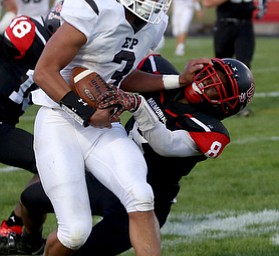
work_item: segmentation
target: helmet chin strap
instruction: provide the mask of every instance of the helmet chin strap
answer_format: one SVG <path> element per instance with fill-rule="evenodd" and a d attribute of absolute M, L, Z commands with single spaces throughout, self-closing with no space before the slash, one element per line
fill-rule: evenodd
<path fill-rule="evenodd" d="M 191 86 L 187 86 L 184 91 L 185 98 L 186 98 L 188 102 L 194 104 L 201 103 L 203 99 L 202 97 L 202 93 L 197 85 L 193 82 Z"/>

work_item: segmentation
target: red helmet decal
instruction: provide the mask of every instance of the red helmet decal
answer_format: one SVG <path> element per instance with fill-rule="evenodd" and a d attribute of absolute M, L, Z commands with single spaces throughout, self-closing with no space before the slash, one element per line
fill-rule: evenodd
<path fill-rule="evenodd" d="M 12 20 L 12 21 L 5 31 L 5 36 L 20 53 L 21 54 L 15 58 L 20 58 L 24 57 L 26 52 L 30 47 L 32 44 L 34 40 L 35 36 L 36 25 L 35 24 L 29 17 L 25 16 L 19 16 Z"/>

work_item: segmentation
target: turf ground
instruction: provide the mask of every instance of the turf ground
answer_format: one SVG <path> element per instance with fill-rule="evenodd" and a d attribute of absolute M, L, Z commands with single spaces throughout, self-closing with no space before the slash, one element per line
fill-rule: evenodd
<path fill-rule="evenodd" d="M 279 72 L 278 49 L 279 38 L 268 38 L 258 37 L 256 50 L 252 65 L 256 86 L 256 94 L 251 105 L 254 115 L 248 118 L 232 117 L 224 121 L 231 134 L 232 142 L 218 159 L 206 161 L 200 164 L 186 177 L 182 179 L 181 184 L 182 188 L 166 224 L 162 231 L 163 251 L 162 255 L 171 256 L 279 256 L 279 185 L 279 160 L 277 155 L 279 151 L 279 119 Z M 19 194 L 28 180 L 32 176 L 28 172 L 14 169 L 0 164 L 0 220 L 8 217 L 18 199 Z M 208 37 L 190 37 L 186 45 L 186 57 L 174 57 L 174 38 L 168 38 L 161 54 L 167 58 L 181 71 L 189 59 L 200 57 L 213 57 L 212 39 Z M 33 121 L 37 108 L 32 106 L 21 119 L 20 126 L 32 132 Z M 45 235 L 55 227 L 54 215 L 50 215 L 45 226 Z M 127 256 L 134 255 L 133 250 L 123 254 Z M 123 116 L 124 123 L 127 116 Z"/>

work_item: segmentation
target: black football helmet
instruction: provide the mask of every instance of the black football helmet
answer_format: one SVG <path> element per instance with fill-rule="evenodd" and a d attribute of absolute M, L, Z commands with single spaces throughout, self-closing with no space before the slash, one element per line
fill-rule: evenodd
<path fill-rule="evenodd" d="M 184 94 L 189 103 L 195 104 L 198 106 L 204 111 L 208 112 L 218 118 L 223 119 L 238 113 L 240 111 L 250 102 L 254 94 L 255 89 L 254 84 L 254 79 L 251 71 L 246 65 L 236 59 L 228 58 L 220 59 L 212 58 L 213 65 L 207 65 L 195 75 L 192 85 L 185 88 Z M 206 91 L 209 89 L 214 90 L 218 95 L 218 97 L 211 98 Z"/>
<path fill-rule="evenodd" d="M 52 36 L 61 25 L 60 12 L 61 14 L 62 6 L 64 1 L 60 1 L 56 3 L 56 4 L 50 11 L 46 17 L 44 21 L 44 25 L 45 27 Z"/>

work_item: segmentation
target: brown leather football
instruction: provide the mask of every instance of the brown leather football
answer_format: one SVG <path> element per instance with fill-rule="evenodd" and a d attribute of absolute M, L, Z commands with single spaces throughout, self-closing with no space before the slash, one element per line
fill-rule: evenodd
<path fill-rule="evenodd" d="M 94 108 L 97 108 L 97 104 L 96 100 L 102 93 L 106 92 L 112 89 L 109 86 L 102 78 L 99 74 L 84 67 L 75 67 L 72 72 L 70 86 L 71 84 L 71 89 L 77 94 L 89 105 Z"/>

